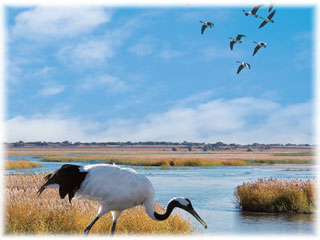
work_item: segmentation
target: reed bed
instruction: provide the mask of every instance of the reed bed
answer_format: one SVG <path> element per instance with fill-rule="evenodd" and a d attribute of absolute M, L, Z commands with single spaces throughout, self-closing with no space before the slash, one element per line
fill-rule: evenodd
<path fill-rule="evenodd" d="M 112 163 L 123 165 L 142 166 L 160 166 L 164 167 L 177 166 L 195 166 L 199 167 L 216 166 L 243 166 L 248 165 L 248 162 L 243 160 L 213 160 L 202 158 L 190 158 L 176 157 L 170 156 L 172 157 L 165 156 L 161 159 L 159 156 L 155 157 L 141 156 L 126 156 L 104 155 L 81 155 L 79 156 L 71 156 L 73 157 L 65 156 L 54 156 L 42 157 L 40 161 L 51 162 L 65 162 L 88 161 L 92 161 Z"/>
<path fill-rule="evenodd" d="M 244 211 L 261 212 L 275 213 L 282 212 L 305 213 L 313 213 L 315 210 L 315 199 L 316 193 L 315 180 L 280 180 L 271 178 L 266 180 L 260 179 L 254 182 L 244 183 L 236 188 L 235 193 L 238 205 L 239 208 Z"/>
<path fill-rule="evenodd" d="M 172 154 L 162 155 L 111 155 L 87 154 L 81 155 L 67 156 L 51 156 L 41 157 L 41 161 L 52 162 L 64 162 L 87 161 L 92 161 L 114 163 L 124 165 L 147 166 L 198 166 L 202 167 L 223 166 L 246 166 L 253 165 L 285 163 L 288 164 L 309 164 L 313 163 L 313 158 L 290 158 L 286 157 L 280 158 L 273 157 L 273 158 L 258 157 L 257 159 L 253 158 L 247 154 L 243 156 L 235 155 L 224 155 L 208 154 L 199 156 L 190 154 L 191 155 L 176 155 Z"/>
<path fill-rule="evenodd" d="M 42 167 L 42 165 L 41 164 L 26 160 L 16 160 L 14 161 L 5 161 L 5 169 L 8 170 L 15 170 L 20 169 L 35 168 Z"/>
<path fill-rule="evenodd" d="M 72 205 L 68 202 L 67 198 L 62 200 L 59 198 L 58 189 L 46 189 L 39 198 L 36 193 L 43 181 L 44 174 L 37 175 L 9 175 L 5 176 L 5 182 L 6 186 L 5 191 L 6 208 L 5 223 L 5 234 L 38 234 L 83 234 L 83 230 L 94 218 L 98 210 L 98 206 L 93 201 L 80 200 L 72 199 Z M 139 206 L 127 210 L 122 213 L 117 224 L 116 234 L 179 234 L 189 234 L 194 232 L 189 220 L 184 218 L 178 214 L 174 214 L 165 221 L 159 222 L 151 220 L 146 214 L 143 207 Z M 105 214 L 91 229 L 90 234 L 109 234 L 112 226 L 112 219 L 111 214 Z M 160 212 L 164 212 L 164 208 L 157 204 L 154 207 Z"/>

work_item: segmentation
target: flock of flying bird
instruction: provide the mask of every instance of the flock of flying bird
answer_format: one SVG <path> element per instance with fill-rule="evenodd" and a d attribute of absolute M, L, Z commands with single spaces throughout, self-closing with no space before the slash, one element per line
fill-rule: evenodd
<path fill-rule="evenodd" d="M 264 21 L 260 24 L 259 29 L 266 25 L 268 22 L 274 23 L 274 20 L 272 20 L 273 17 L 276 11 L 277 10 L 272 10 L 274 6 L 272 3 L 269 7 L 269 12 L 272 12 L 265 18 L 257 15 L 257 11 L 264 5 L 260 4 L 262 5 L 255 6 L 251 11 L 241 10 L 244 12 L 245 16 L 252 16 L 256 18 L 260 18 Z M 247 36 L 242 34 L 238 34 L 236 38 L 228 37 L 231 39 L 230 44 L 230 49 L 233 50 L 234 44 L 238 43 L 242 43 L 241 37 L 245 37 Z M 258 42 L 254 41 L 253 43 L 257 44 L 256 45 L 253 52 L 253 57 L 257 52 L 261 47 L 267 48 L 267 44 L 264 42 Z M 207 22 L 199 21 L 203 24 L 201 28 L 201 33 L 202 35 L 207 27 L 213 28 L 214 24 L 213 23 L 209 21 Z M 237 74 L 239 74 L 241 70 L 245 67 L 251 68 L 250 64 L 246 62 L 242 61 L 235 61 L 241 64 L 238 66 Z"/>

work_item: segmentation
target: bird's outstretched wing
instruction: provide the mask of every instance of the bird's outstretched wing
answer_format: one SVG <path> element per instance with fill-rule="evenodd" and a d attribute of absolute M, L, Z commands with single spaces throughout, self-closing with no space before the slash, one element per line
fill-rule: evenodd
<path fill-rule="evenodd" d="M 257 45 L 254 50 L 253 55 L 253 57 L 256 53 L 260 48 L 260 47 L 261 46 Z"/>
<path fill-rule="evenodd" d="M 267 22 L 268 21 L 263 21 L 259 27 L 260 28 L 262 28 Z"/>
<path fill-rule="evenodd" d="M 203 34 L 205 29 L 206 29 L 207 26 L 203 24 L 201 30 L 201 34 Z"/>
<path fill-rule="evenodd" d="M 269 12 L 273 9 L 274 5 L 275 4 L 270 4 L 269 8 Z"/>
<path fill-rule="evenodd" d="M 230 41 L 230 49 L 233 50 L 233 46 L 235 43 L 235 41 Z"/>
<path fill-rule="evenodd" d="M 248 68 L 251 69 L 251 68 L 250 64 L 247 63 Z"/>
<path fill-rule="evenodd" d="M 240 34 L 238 34 L 236 38 L 237 40 L 241 40 L 242 37 L 246 37 L 246 35 Z"/>
<path fill-rule="evenodd" d="M 275 9 L 268 17 L 268 19 L 270 19 L 271 20 L 274 15 L 276 11 Z"/>
<path fill-rule="evenodd" d="M 253 14 L 257 14 L 255 13 L 257 12 L 259 8 L 263 6 L 263 4 L 256 6 L 251 10 L 252 15 Z"/>
<path fill-rule="evenodd" d="M 245 67 L 241 64 L 238 69 L 237 72 L 237 74 L 241 73 L 239 72 Z"/>

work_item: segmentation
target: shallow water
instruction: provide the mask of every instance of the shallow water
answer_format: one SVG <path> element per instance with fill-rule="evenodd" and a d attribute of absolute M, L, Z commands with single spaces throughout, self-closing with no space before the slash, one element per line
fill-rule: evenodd
<path fill-rule="evenodd" d="M 267 179 L 271 177 L 281 179 L 311 179 L 316 175 L 316 171 L 306 169 L 272 168 L 252 166 L 244 167 L 222 167 L 206 168 L 186 167 L 167 170 L 161 170 L 157 168 L 131 167 L 138 172 L 147 176 L 153 184 L 155 191 L 155 200 L 165 206 L 171 198 L 179 196 L 187 197 L 191 200 L 195 210 L 207 224 L 208 228 L 204 229 L 200 223 L 193 219 L 191 215 L 185 215 L 190 218 L 197 232 L 210 235 L 223 234 L 261 234 L 265 235 L 274 234 L 288 234 L 292 235 L 303 234 L 315 234 L 315 216 L 304 214 L 275 214 L 243 213 L 236 209 L 234 191 L 236 187 L 244 182 L 255 181 L 259 178 Z M 53 171 L 61 166 L 64 162 L 41 162 L 42 168 L 22 170 L 18 171 L 4 171 L 7 173 L 36 173 Z M 9 157 L 9 160 L 18 159 L 26 159 L 38 162 L 38 159 L 28 156 Z M 88 162 L 73 163 L 83 165 L 88 164 Z M 180 209 L 174 211 L 184 214 Z"/>

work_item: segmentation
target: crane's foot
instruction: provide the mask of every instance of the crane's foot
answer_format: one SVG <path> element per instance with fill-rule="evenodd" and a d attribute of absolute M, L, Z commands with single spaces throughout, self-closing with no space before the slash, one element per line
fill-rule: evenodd
<path fill-rule="evenodd" d="M 87 228 L 85 229 L 84 230 L 84 235 L 88 235 L 90 231 L 91 230 Z"/>

